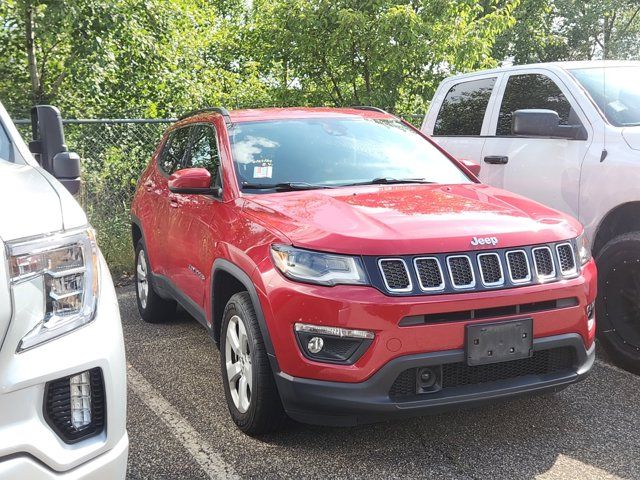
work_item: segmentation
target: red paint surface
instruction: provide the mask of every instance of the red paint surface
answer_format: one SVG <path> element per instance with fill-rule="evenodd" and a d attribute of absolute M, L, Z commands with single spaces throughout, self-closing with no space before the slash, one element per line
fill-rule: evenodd
<path fill-rule="evenodd" d="M 533 318 L 535 338 L 571 332 L 581 334 L 587 347 L 593 343 L 593 332 L 587 331 L 586 308 L 596 297 L 596 270 L 593 261 L 584 266 L 580 277 L 553 283 L 486 292 L 392 298 L 369 286 L 316 286 L 292 282 L 276 271 L 268 254 L 271 243 L 285 243 L 321 251 L 363 255 L 398 255 L 469 251 L 471 237 L 498 236 L 500 248 L 545 243 L 576 237 L 583 229 L 576 220 L 523 197 L 481 184 L 367 186 L 258 195 L 239 192 L 223 117 L 208 112 L 177 123 L 210 122 L 217 128 L 224 189 L 220 200 L 204 195 L 182 195 L 169 192 L 168 179 L 157 168 L 157 151 L 141 177 L 131 211 L 141 221 L 152 272 L 164 275 L 205 311 L 209 323 L 212 317 L 211 271 L 214 260 L 221 257 L 237 265 L 252 279 L 257 290 L 280 367 L 287 374 L 309 378 L 350 382 L 364 381 L 392 358 L 406 354 L 463 348 L 465 322 L 399 328 L 398 323 L 403 316 L 513 305 L 575 296 L 580 300 L 577 307 L 529 315 Z M 316 363 L 303 358 L 292 335 L 295 321 L 370 330 L 377 334 L 372 346 L 353 366 L 342 366 Z M 268 109 L 231 112 L 233 122 L 326 116 L 356 115 L 371 118 L 392 118 L 384 113 L 347 109 Z M 402 342 L 397 352 L 386 347 L 393 338 Z M 497 248 L 479 245 L 477 249 Z"/>

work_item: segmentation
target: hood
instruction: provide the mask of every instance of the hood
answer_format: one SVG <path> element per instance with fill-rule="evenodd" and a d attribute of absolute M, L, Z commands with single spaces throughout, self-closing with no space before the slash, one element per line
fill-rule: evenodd
<path fill-rule="evenodd" d="M 63 230 L 63 221 L 61 209 L 61 201 L 55 189 L 37 168 L 27 165 L 19 165 L 0 160 L 0 201 L 2 205 L 0 209 L 0 237 L 5 241 Z"/>
<path fill-rule="evenodd" d="M 311 249 L 339 253 L 369 255 L 405 255 L 427 253 L 443 253 L 479 249 L 511 247 L 558 241 L 575 237 L 583 230 L 578 222 L 566 215 L 514 194 L 482 184 L 458 185 L 409 185 L 373 186 L 292 192 L 245 196 L 244 210 L 262 223 L 281 232 L 296 246 Z M 495 238 L 498 242 L 471 244 L 474 237 L 478 239 Z"/>
<path fill-rule="evenodd" d="M 623 128 L 622 133 L 623 138 L 630 147 L 635 150 L 640 150 L 640 126 L 635 126 L 633 127 L 627 127 Z"/>

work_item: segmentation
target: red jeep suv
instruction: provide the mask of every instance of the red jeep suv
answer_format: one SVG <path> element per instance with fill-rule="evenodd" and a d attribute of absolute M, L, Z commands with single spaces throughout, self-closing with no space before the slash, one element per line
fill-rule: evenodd
<path fill-rule="evenodd" d="M 351 425 L 477 404 L 521 395 L 559 389 L 583 378 L 594 363 L 596 271 L 578 221 L 528 199 L 479 183 L 473 173 L 409 124 L 373 106 L 346 109 L 298 108 L 229 111 L 216 107 L 189 114 L 168 129 L 141 178 L 132 207 L 132 230 L 136 256 L 138 310 L 145 322 L 161 322 L 172 316 L 178 303 L 207 329 L 220 349 L 222 382 L 231 416 L 240 429 L 252 435 L 275 429 L 287 415 L 301 422 L 335 425 Z"/>

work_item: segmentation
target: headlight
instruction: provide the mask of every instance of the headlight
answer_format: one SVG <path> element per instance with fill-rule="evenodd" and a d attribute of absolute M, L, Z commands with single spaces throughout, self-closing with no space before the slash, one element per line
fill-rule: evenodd
<path fill-rule="evenodd" d="M 581 265 L 586 264 L 592 257 L 587 238 L 584 232 L 576 238 L 576 244 L 578 253 L 578 257 Z"/>
<path fill-rule="evenodd" d="M 287 277 L 293 280 L 331 286 L 339 284 L 346 284 L 365 285 L 369 283 L 360 258 L 356 257 L 323 253 L 300 249 L 284 245 L 272 245 L 271 250 L 272 257 L 276 267 Z"/>
<path fill-rule="evenodd" d="M 21 283 L 29 281 L 39 286 L 43 296 L 44 316 L 22 339 L 18 347 L 19 352 L 28 349 L 73 330 L 93 320 L 95 312 L 98 293 L 98 251 L 94 232 L 91 228 L 8 243 L 9 272 L 12 285 L 15 289 Z M 15 305 L 18 310 L 21 305 Z"/>

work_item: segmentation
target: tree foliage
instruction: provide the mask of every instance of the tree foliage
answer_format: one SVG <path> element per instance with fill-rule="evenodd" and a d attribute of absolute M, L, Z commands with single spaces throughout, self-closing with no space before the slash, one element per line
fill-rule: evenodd
<path fill-rule="evenodd" d="M 443 75 L 494 66 L 505 60 L 518 63 L 572 59 L 640 57 L 640 3 L 636 0 L 258 0 L 27 0 L 5 0 L 0 3 L 0 97 L 14 115 L 25 116 L 33 102 L 58 104 L 66 116 L 167 116 L 207 104 L 222 104 L 232 107 L 278 105 L 335 105 L 370 104 L 401 112 L 422 111 Z"/>
<path fill-rule="evenodd" d="M 494 54 L 497 58 L 508 58 L 518 63 L 528 63 L 541 61 L 615 59 L 640 59 L 640 2 L 636 0 L 523 0 L 514 14 L 516 19 L 514 28 L 505 32 L 497 39 Z"/>

